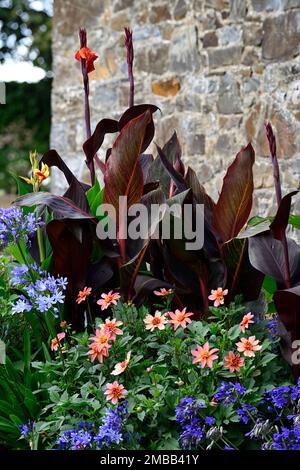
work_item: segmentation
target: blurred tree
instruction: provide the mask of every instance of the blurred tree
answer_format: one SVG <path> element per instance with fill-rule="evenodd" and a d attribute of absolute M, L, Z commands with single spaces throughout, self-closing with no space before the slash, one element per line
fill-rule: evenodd
<path fill-rule="evenodd" d="M 51 1 L 43 0 L 44 1 L 28 0 L 0 0 L 0 41 L 1 45 L 0 56 L 0 63 L 9 57 L 18 60 L 29 60 L 35 65 L 39 66 L 47 71 L 51 70 L 51 64 L 52 60 L 51 53 Z"/>
<path fill-rule="evenodd" d="M 51 0 L 40 1 L 26 0 L 0 0 L 0 63 L 8 59 L 29 61 L 45 70 L 47 76 L 38 83 L 27 83 L 7 82 L 6 87 L 6 105 L 1 105 L 0 122 L 0 188 L 8 192 L 15 192 L 15 184 L 9 172 L 25 175 L 29 169 L 28 156 L 30 150 L 36 150 L 40 153 L 45 152 L 49 146 L 50 123 L 51 67 L 52 58 L 51 53 Z"/>

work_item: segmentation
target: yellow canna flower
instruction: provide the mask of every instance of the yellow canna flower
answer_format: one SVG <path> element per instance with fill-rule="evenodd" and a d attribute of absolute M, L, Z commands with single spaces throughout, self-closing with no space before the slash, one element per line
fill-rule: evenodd
<path fill-rule="evenodd" d="M 49 166 L 43 163 L 42 162 L 41 169 L 34 169 L 33 172 L 34 177 L 36 178 L 39 185 L 46 179 L 49 177 L 50 173 Z"/>

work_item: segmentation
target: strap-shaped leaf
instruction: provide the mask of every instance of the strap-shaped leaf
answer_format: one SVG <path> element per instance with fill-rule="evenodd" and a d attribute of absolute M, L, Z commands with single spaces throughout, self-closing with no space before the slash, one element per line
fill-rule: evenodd
<path fill-rule="evenodd" d="M 250 143 L 248 146 L 242 149 L 237 155 L 234 161 L 229 167 L 223 181 L 223 185 L 219 199 L 213 211 L 212 224 L 216 234 L 220 236 L 222 242 L 224 243 L 236 237 L 246 223 L 252 208 L 253 182 L 253 166 L 255 159 L 255 151 Z"/>
<path fill-rule="evenodd" d="M 127 196 L 127 203 L 128 207 L 135 203 L 139 202 L 143 192 L 143 175 L 141 166 L 139 161 L 139 157 L 144 139 L 146 129 L 151 119 L 151 112 L 147 111 L 145 113 L 130 121 L 125 125 L 114 144 L 110 155 L 106 164 L 106 169 L 104 177 L 105 186 L 103 199 L 105 203 L 112 204 L 116 211 L 117 223 L 119 219 L 119 196 Z"/>
<path fill-rule="evenodd" d="M 53 210 L 59 218 L 72 219 L 93 219 L 93 216 L 89 213 L 83 210 L 75 204 L 69 199 L 65 197 L 59 196 L 46 192 L 38 192 L 36 193 L 31 193 L 20 197 L 16 199 L 15 204 L 18 206 L 25 206 L 29 207 L 39 205 L 44 205 L 48 207 Z"/>

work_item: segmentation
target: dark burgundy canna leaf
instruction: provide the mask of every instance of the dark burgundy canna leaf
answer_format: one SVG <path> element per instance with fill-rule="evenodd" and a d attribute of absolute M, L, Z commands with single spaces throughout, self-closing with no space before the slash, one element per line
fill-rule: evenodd
<path fill-rule="evenodd" d="M 160 186 L 159 181 L 153 181 L 155 182 L 151 182 L 144 184 L 143 191 L 143 195 L 145 195 L 150 192 L 159 188 Z"/>
<path fill-rule="evenodd" d="M 82 185 L 84 189 L 88 189 L 90 187 L 84 183 L 80 183 L 57 152 L 56 150 L 51 149 L 44 154 L 41 160 L 44 164 L 46 164 L 50 167 L 56 167 L 61 171 L 62 171 L 65 176 L 65 177 L 69 184 L 70 186 L 74 179 L 78 181 L 78 183 Z"/>
<path fill-rule="evenodd" d="M 151 142 L 154 136 L 155 130 L 152 115 L 155 112 L 159 109 L 157 106 L 149 104 L 142 104 L 140 105 L 136 105 L 129 108 L 124 113 L 121 117 L 119 121 L 119 131 L 121 131 L 128 123 L 130 121 L 145 113 L 147 111 L 149 112 L 151 117 L 148 123 L 145 131 L 143 143 L 142 144 L 140 153 L 143 153 L 147 148 Z"/>
<path fill-rule="evenodd" d="M 88 202 L 86 196 L 86 191 L 91 187 L 86 184 L 79 181 L 71 171 L 60 156 L 55 150 L 50 150 L 44 154 L 41 161 L 46 164 L 50 167 L 57 167 L 64 175 L 69 185 L 69 187 L 64 196 L 65 197 L 72 200 L 75 204 L 83 210 L 87 212 L 88 210 Z"/>
<path fill-rule="evenodd" d="M 44 205 L 50 208 L 59 218 L 70 219 L 93 219 L 93 217 L 90 213 L 83 210 L 75 204 L 69 199 L 61 196 L 57 196 L 47 192 L 39 192 L 37 193 L 31 193 L 20 197 L 14 202 L 18 206 L 25 206 L 29 207 L 39 205 Z"/>
<path fill-rule="evenodd" d="M 139 274 L 136 279 L 135 286 L 135 295 L 133 300 L 136 305 L 141 305 L 145 299 L 149 299 L 150 296 L 153 295 L 153 291 L 161 288 L 170 289 L 174 289 L 175 292 L 186 293 L 183 289 L 177 289 L 174 285 L 169 283 L 164 280 L 157 279 L 149 276 Z"/>
<path fill-rule="evenodd" d="M 211 197 L 207 194 L 205 189 L 204 187 L 199 181 L 195 172 L 192 168 L 188 167 L 186 174 L 184 179 L 188 188 L 191 188 L 195 199 L 198 204 L 204 204 L 205 208 L 212 212 L 213 208 L 214 210 L 215 204 Z"/>
<path fill-rule="evenodd" d="M 287 226 L 289 222 L 289 218 L 291 206 L 291 201 L 292 197 L 298 193 L 298 191 L 293 191 L 282 198 L 277 212 L 275 218 L 270 226 L 271 232 L 274 238 L 281 241 L 284 239 Z"/>
<path fill-rule="evenodd" d="M 152 236 L 155 232 L 164 216 L 166 208 L 165 203 L 165 196 L 161 189 L 157 189 L 147 194 L 142 197 L 140 203 L 144 205 L 147 209 L 148 214 L 149 214 L 147 227 L 143 227 L 143 237 L 137 240 L 127 240 L 126 249 L 126 253 L 131 253 L 131 259 L 125 264 L 120 267 L 120 275 L 121 289 L 122 293 L 127 294 L 128 299 L 131 299 L 133 295 L 135 283 L 139 270 Z M 150 216 L 152 207 L 155 204 L 162 206 L 163 210 L 156 212 Z"/>
<path fill-rule="evenodd" d="M 263 274 L 252 266 L 249 259 L 248 250 L 248 242 L 247 238 L 241 239 L 236 238 L 224 244 L 223 244 L 221 249 L 223 258 L 227 269 L 227 281 L 226 285 L 229 291 L 229 294 L 227 300 L 229 302 L 234 299 L 235 296 L 242 294 L 244 301 L 251 301 L 256 300 L 259 296 L 264 278 L 264 274 Z"/>
<path fill-rule="evenodd" d="M 118 121 L 111 119 L 102 119 L 97 125 L 93 133 L 89 139 L 87 139 L 83 145 L 83 149 L 86 156 L 86 163 L 89 169 L 90 169 L 94 158 L 97 152 L 100 148 L 102 144 L 107 133 L 118 133 L 119 129 Z"/>
<path fill-rule="evenodd" d="M 102 287 L 113 277 L 113 273 L 112 260 L 105 257 L 102 257 L 99 261 L 89 264 L 87 271 L 86 285 L 90 287 L 95 291 Z"/>
<path fill-rule="evenodd" d="M 139 202 L 143 193 L 143 187 L 144 183 L 142 169 L 139 160 L 142 145 L 147 127 L 151 119 L 151 114 L 147 110 L 144 114 L 140 115 L 136 118 L 129 121 L 123 129 L 113 145 L 111 154 L 106 164 L 106 171 L 104 177 L 105 185 L 103 202 L 112 204 L 116 210 L 117 220 L 119 219 L 119 196 L 127 196 L 127 202 L 128 208 L 133 204 Z"/>
<path fill-rule="evenodd" d="M 300 376 L 300 365 L 295 363 L 293 359 L 292 354 L 299 350 L 300 328 L 300 285 L 289 289 L 277 291 L 274 295 L 274 301 L 278 314 L 290 337 L 291 343 L 288 348 L 285 348 L 285 357 L 291 366 L 292 364 L 293 371 L 296 378 Z M 293 341 L 298 340 L 296 344 L 293 349 Z"/>
<path fill-rule="evenodd" d="M 139 162 L 142 168 L 144 181 L 146 181 L 148 176 L 149 170 L 154 160 L 153 155 L 149 154 L 141 154 L 139 157 Z"/>
<path fill-rule="evenodd" d="M 248 146 L 242 149 L 237 155 L 234 161 L 228 169 L 223 181 L 223 185 L 219 199 L 213 211 L 212 220 L 213 227 L 216 233 L 224 243 L 236 237 L 247 221 L 252 208 L 253 182 L 253 173 L 252 169 L 255 159 L 255 154 L 252 145 L 248 143 Z"/>
<path fill-rule="evenodd" d="M 86 283 L 86 279 L 89 262 L 92 251 L 92 237 L 88 221 L 70 221 L 54 220 L 47 224 L 47 233 L 53 252 L 53 274 L 62 276 L 68 278 L 68 283 L 65 304 L 67 319 L 77 331 L 83 330 L 84 326 L 84 307 L 79 306 L 76 302 L 79 290 L 82 290 Z"/>
<path fill-rule="evenodd" d="M 249 239 L 249 258 L 252 266 L 266 275 L 273 277 L 280 285 L 284 285 L 285 281 L 285 259 L 283 246 L 281 242 L 273 238 L 269 232 L 264 234 L 255 236 Z M 288 238 L 287 240 L 289 256 L 289 261 L 292 286 L 300 283 L 300 248 L 294 240 Z"/>
<path fill-rule="evenodd" d="M 167 197 L 169 197 L 170 191 L 170 187 L 171 181 L 169 172 L 166 169 L 158 155 L 153 162 L 149 171 L 147 182 L 154 180 L 159 180 L 164 191 Z M 173 168 L 176 160 L 181 159 L 181 148 L 175 131 L 171 137 L 164 146 L 162 150 L 163 155 L 167 158 Z M 177 169 L 175 170 L 180 173 Z"/>
<path fill-rule="evenodd" d="M 166 156 L 161 148 L 157 145 L 156 145 L 158 153 L 158 155 L 165 169 L 173 181 L 176 186 L 178 191 L 180 192 L 184 191 L 188 188 L 183 176 L 177 171 L 169 160 Z M 168 188 L 167 194 L 169 194 L 169 190 Z M 170 189 L 170 184 L 169 187 Z"/>

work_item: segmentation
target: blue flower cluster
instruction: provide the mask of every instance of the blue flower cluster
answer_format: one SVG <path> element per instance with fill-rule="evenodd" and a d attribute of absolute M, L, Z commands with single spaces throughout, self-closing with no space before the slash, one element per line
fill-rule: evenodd
<path fill-rule="evenodd" d="M 264 418 L 259 420 L 248 434 L 250 438 L 262 441 L 261 449 L 288 450 L 300 450 L 300 378 L 295 386 L 280 386 L 264 393 L 262 400 L 259 406 L 261 409 L 261 417 L 264 413 Z"/>
<path fill-rule="evenodd" d="M 20 430 L 20 438 L 28 439 L 30 435 L 33 430 L 34 424 L 34 423 L 30 421 L 26 424 L 23 424 L 18 426 Z"/>
<path fill-rule="evenodd" d="M 13 268 L 11 275 L 11 284 L 25 291 L 27 295 L 20 295 L 18 299 L 12 308 L 12 313 L 19 313 L 28 312 L 34 310 L 44 313 L 51 309 L 55 316 L 57 316 L 59 310 L 57 305 L 63 303 L 65 298 L 65 291 L 67 284 L 67 279 L 60 277 L 55 278 L 35 265 L 32 265 L 30 269 L 25 265 L 21 265 Z M 35 276 L 37 279 L 33 280 Z"/>
<path fill-rule="evenodd" d="M 266 325 L 270 333 L 271 339 L 274 340 L 278 338 L 278 323 L 279 319 L 278 314 L 274 314 L 271 319 L 267 322 L 267 325 Z"/>
<path fill-rule="evenodd" d="M 94 450 L 109 449 L 116 445 L 120 444 L 123 440 L 123 430 L 128 414 L 126 400 L 115 410 L 113 409 L 109 409 L 103 419 L 102 424 L 97 430 L 95 424 L 96 423 L 79 422 L 77 427 L 63 432 L 57 440 L 55 448 L 62 450 L 71 450 L 94 449 Z"/>
<path fill-rule="evenodd" d="M 246 390 L 240 383 L 236 382 L 237 383 L 230 382 L 228 383 L 222 382 L 221 385 L 215 394 L 214 397 L 217 402 L 221 402 L 226 405 L 228 405 L 231 403 L 236 403 L 239 398 L 243 396 L 246 391 Z"/>
<path fill-rule="evenodd" d="M 35 213 L 31 213 L 24 215 L 22 210 L 16 207 L 11 207 L 9 208 L 0 208 L 0 248 L 4 248 L 11 242 L 15 243 L 23 240 L 28 245 L 30 237 L 34 235 L 37 230 L 38 226 L 44 225 L 40 217 L 37 217 Z"/>
<path fill-rule="evenodd" d="M 222 434 L 222 429 L 216 426 L 216 419 L 211 416 L 202 416 L 203 410 L 205 407 L 204 403 L 198 400 L 191 398 L 183 398 L 176 408 L 176 420 L 179 424 L 182 431 L 179 438 L 179 442 L 182 449 L 189 450 L 199 448 L 201 441 L 205 441 L 209 443 L 208 446 L 213 444 L 216 440 L 220 438 Z"/>

